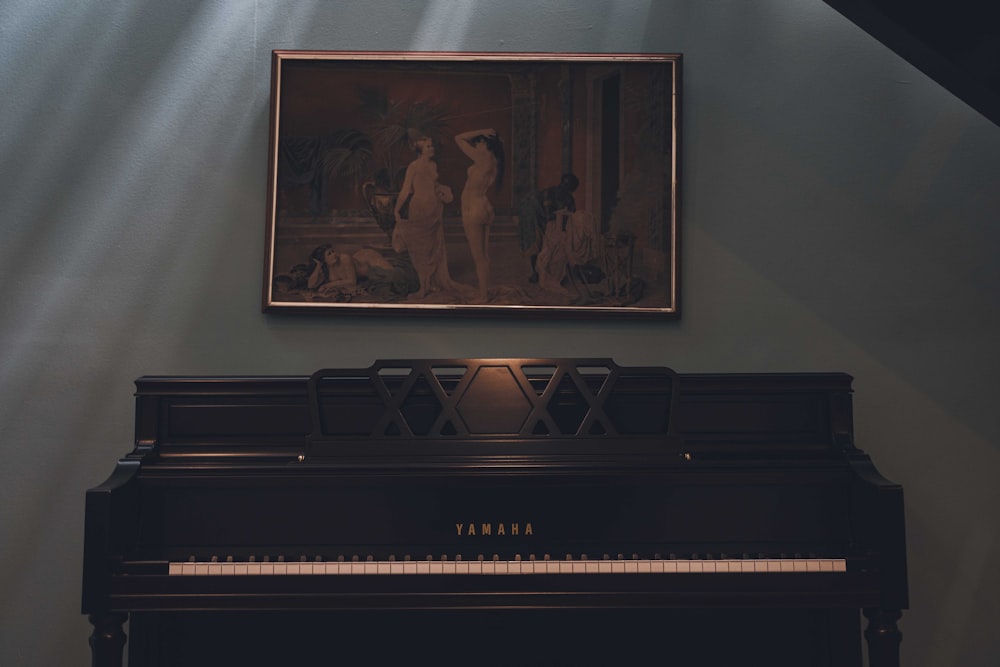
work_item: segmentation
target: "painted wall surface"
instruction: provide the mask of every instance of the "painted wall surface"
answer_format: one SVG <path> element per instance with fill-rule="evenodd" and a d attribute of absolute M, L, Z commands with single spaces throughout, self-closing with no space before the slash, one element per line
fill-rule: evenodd
<path fill-rule="evenodd" d="M 855 375 L 856 438 L 885 476 L 905 486 L 912 606 L 902 621 L 904 664 L 982 666 L 1000 663 L 1000 535 L 1000 411 L 996 407 L 1000 369 L 1000 130 L 818 0 L 561 0 L 458 1 L 94 0 L 1 0 L 0 10 L 0 411 L 0 665 L 87 665 L 89 626 L 79 612 L 84 491 L 107 477 L 116 459 L 131 449 L 133 378 L 143 374 L 304 374 L 323 366 L 365 366 L 378 357 L 611 356 L 622 364 L 666 364 L 680 371 L 845 371 Z M 269 63 L 271 49 L 684 52 L 682 199 L 683 317 L 669 323 L 274 317 L 259 313 L 264 231 Z"/>

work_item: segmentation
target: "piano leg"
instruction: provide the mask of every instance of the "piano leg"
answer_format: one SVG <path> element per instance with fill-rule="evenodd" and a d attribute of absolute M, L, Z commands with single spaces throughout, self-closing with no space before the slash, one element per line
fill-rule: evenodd
<path fill-rule="evenodd" d="M 864 633 L 868 647 L 869 663 L 871 667 L 899 667 L 899 651 L 902 635 L 897 626 L 897 622 L 901 615 L 901 611 L 876 608 L 866 608 L 863 615 L 870 621 Z"/>
<path fill-rule="evenodd" d="M 92 652 L 92 667 L 121 667 L 124 647 L 126 642 L 126 636 L 123 630 L 123 625 L 129 616 L 125 613 L 105 613 L 103 614 L 92 614 L 88 616 L 94 630 L 89 640 Z"/>

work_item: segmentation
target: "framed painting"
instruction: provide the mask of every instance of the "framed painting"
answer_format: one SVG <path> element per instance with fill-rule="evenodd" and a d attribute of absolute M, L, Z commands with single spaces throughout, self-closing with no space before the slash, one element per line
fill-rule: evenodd
<path fill-rule="evenodd" d="M 679 316 L 679 180 L 681 61 L 680 54 L 518 54 L 274 51 L 272 69 L 263 308 L 264 312 L 473 316 L 672 317 Z"/>

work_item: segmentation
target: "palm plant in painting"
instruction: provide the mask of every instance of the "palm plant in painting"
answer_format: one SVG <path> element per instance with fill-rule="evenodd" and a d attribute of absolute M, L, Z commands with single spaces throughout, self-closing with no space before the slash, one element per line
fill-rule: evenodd
<path fill-rule="evenodd" d="M 327 179 L 348 179 L 363 197 L 381 229 L 391 236 L 395 222 L 394 211 L 396 200 L 405 172 L 405 168 L 412 156 L 409 145 L 414 136 L 427 136 L 438 142 L 447 125 L 447 111 L 442 107 L 428 102 L 390 99 L 384 90 L 360 86 L 357 90 L 359 115 L 368 121 L 363 128 L 340 130 L 330 137 L 323 154 L 324 173 Z"/>
<path fill-rule="evenodd" d="M 376 185 L 398 191 L 409 156 L 403 152 L 408 150 L 408 145 L 414 135 L 426 136 L 438 141 L 447 125 L 447 117 L 445 108 L 421 100 L 415 102 L 390 99 L 382 89 L 359 87 L 357 92 L 360 102 L 359 109 L 364 117 L 371 119 L 366 131 L 371 139 L 377 166 L 373 176 Z"/>

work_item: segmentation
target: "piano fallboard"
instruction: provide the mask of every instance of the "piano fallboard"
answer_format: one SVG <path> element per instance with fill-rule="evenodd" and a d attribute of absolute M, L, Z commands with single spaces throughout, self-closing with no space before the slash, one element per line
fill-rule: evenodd
<path fill-rule="evenodd" d="M 688 465 L 674 470 L 603 468 L 591 471 L 494 468 L 490 471 L 426 470 L 403 476 L 392 470 L 356 470 L 303 465 L 286 468 L 200 470 L 181 477 L 161 469 L 138 476 L 135 501 L 143 508 L 143 519 L 130 546 L 130 555 L 141 560 L 263 555 L 262 546 L 279 550 L 270 555 L 297 558 L 303 553 L 328 558 L 374 555 L 379 558 L 490 554 L 586 554 L 599 558 L 605 553 L 721 554 L 798 553 L 843 556 L 855 549 L 849 508 L 854 487 L 849 468 L 796 468 L 734 471 Z"/>

